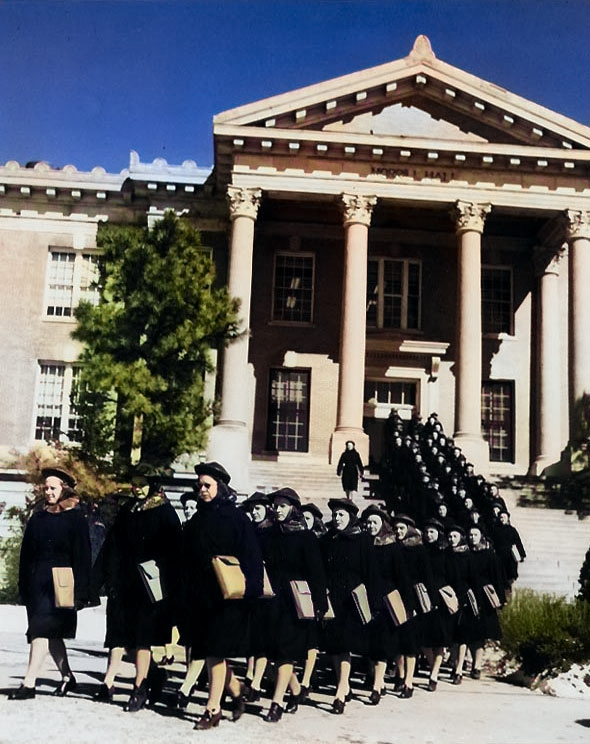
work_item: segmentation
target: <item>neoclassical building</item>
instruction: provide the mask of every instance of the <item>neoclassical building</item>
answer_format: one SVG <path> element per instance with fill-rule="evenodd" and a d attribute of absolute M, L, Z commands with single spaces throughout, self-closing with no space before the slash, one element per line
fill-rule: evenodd
<path fill-rule="evenodd" d="M 479 471 L 487 475 L 539 473 L 558 462 L 575 426 L 576 405 L 590 385 L 590 129 L 437 59 L 427 38 L 420 35 L 406 58 L 231 110 L 213 117 L 214 169 L 131 161 L 130 168 L 118 175 L 12 164 L 0 168 L 0 249 L 4 271 L 0 279 L 4 310 L 0 330 L 6 361 L 0 384 L 5 405 L 0 412 L 0 445 L 25 445 L 54 424 L 55 375 L 62 373 L 60 431 L 75 431 L 75 413 L 66 400 L 78 350 L 69 339 L 72 306 L 87 289 L 92 272 L 96 226 L 101 218 L 123 222 L 154 219 L 167 207 L 189 215 L 200 228 L 232 295 L 240 298 L 244 334 L 220 354 L 216 385 L 222 408 L 211 434 L 207 456 L 224 462 L 239 489 L 248 491 L 253 460 L 297 464 L 303 469 L 332 463 L 352 438 L 365 462 L 382 458 L 384 424 L 393 409 L 404 417 L 434 412 Z M 71 286 L 69 315 L 62 295 Z"/>

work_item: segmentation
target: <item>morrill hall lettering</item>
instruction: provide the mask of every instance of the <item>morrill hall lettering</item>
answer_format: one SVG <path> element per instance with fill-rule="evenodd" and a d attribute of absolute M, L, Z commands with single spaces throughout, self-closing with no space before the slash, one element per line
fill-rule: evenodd
<path fill-rule="evenodd" d="M 454 172 L 452 171 L 405 168 L 397 168 L 377 167 L 373 166 L 371 170 L 371 175 L 381 175 L 388 178 L 407 177 L 418 180 L 427 179 L 434 179 L 439 180 L 444 183 L 454 180 Z"/>

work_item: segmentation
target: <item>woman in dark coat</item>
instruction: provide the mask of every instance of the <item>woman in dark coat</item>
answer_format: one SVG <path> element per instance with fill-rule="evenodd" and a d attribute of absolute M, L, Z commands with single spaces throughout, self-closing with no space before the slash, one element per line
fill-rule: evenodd
<path fill-rule="evenodd" d="M 104 586 L 107 596 L 106 633 L 104 645 L 110 650 L 108 668 L 95 699 L 105 702 L 113 700 L 115 679 L 119 672 L 125 651 L 135 651 L 136 673 L 134 687 L 126 707 L 127 712 L 136 712 L 146 705 L 148 697 L 148 674 L 152 665 L 151 647 L 170 644 L 174 617 L 173 598 L 177 593 L 176 582 L 181 534 L 181 525 L 175 510 L 161 488 L 162 475 L 147 463 L 139 463 L 131 476 L 131 494 L 122 499 L 114 522 L 106 537 L 94 568 L 94 586 Z M 156 599 L 147 587 L 139 565 L 153 560 L 159 571 L 159 583 L 164 597 Z"/>
<path fill-rule="evenodd" d="M 396 538 L 402 546 L 408 581 L 414 590 L 414 605 L 405 609 L 410 613 L 413 609 L 414 615 L 403 625 L 403 635 L 400 639 L 401 651 L 404 657 L 398 659 L 398 667 L 399 673 L 403 668 L 403 686 L 400 692 L 400 698 L 411 698 L 413 694 L 413 684 L 417 655 L 420 650 L 427 611 L 418 600 L 418 591 L 421 586 L 426 590 L 429 599 L 432 595 L 432 580 L 428 556 L 422 541 L 422 535 L 411 518 L 405 515 L 397 514 L 393 519 Z"/>
<path fill-rule="evenodd" d="M 240 684 L 228 665 L 227 658 L 249 657 L 250 605 L 248 600 L 260 597 L 263 591 L 263 565 L 259 544 L 252 524 L 247 516 L 235 503 L 235 494 L 229 486 L 230 476 L 220 463 L 210 462 L 197 465 L 195 471 L 199 479 L 199 505 L 197 513 L 188 524 L 183 565 L 192 567 L 188 586 L 191 642 L 191 657 L 196 659 L 205 658 L 209 677 L 209 692 L 206 710 L 195 725 L 196 730 L 209 729 L 218 725 L 221 718 L 221 702 L 224 691 L 228 689 L 233 699 L 232 718 L 236 721 L 244 711 L 245 703 Z M 245 578 L 245 599 L 224 600 L 211 560 L 218 555 L 233 556 L 237 558 Z"/>
<path fill-rule="evenodd" d="M 504 582 L 498 557 L 479 526 L 473 526 L 469 529 L 468 538 L 469 545 L 472 555 L 473 579 L 473 589 L 480 614 L 470 623 L 469 630 L 468 644 L 472 658 L 471 678 L 480 679 L 483 660 L 483 651 L 486 640 L 501 640 L 502 634 L 497 610 L 507 602 L 504 590 Z M 490 587 L 496 592 L 494 597 Z"/>
<path fill-rule="evenodd" d="M 376 571 L 374 589 L 377 600 L 373 620 L 369 626 L 370 636 L 370 656 L 374 666 L 373 687 L 369 700 L 371 704 L 377 705 L 385 692 L 384 678 L 388 661 L 392 661 L 400 655 L 399 639 L 400 628 L 396 626 L 386 606 L 383 598 L 395 589 L 399 591 L 405 607 L 411 597 L 411 587 L 407 581 L 407 574 L 402 547 L 396 540 L 389 516 L 384 510 L 375 505 L 371 505 L 364 510 L 361 518 L 366 530 L 372 539 Z"/>
<path fill-rule="evenodd" d="M 315 619 L 322 619 L 327 610 L 326 581 L 318 541 L 314 534 L 308 530 L 300 508 L 300 498 L 293 489 L 283 488 L 271 494 L 276 515 L 276 523 L 269 532 L 265 541 L 264 558 L 270 581 L 276 596 L 270 602 L 271 608 L 268 627 L 266 628 L 268 657 L 274 661 L 277 669 L 277 679 L 270 709 L 265 719 L 269 722 L 277 722 L 282 717 L 284 697 L 289 686 L 292 694 L 287 710 L 292 713 L 297 710 L 301 686 L 294 672 L 294 663 L 305 659 L 310 643 L 310 635 Z M 291 585 L 293 581 L 306 582 L 311 594 L 315 618 L 299 619 Z"/>
<path fill-rule="evenodd" d="M 453 617 L 453 625 L 452 629 L 454 666 L 452 676 L 452 684 L 459 685 L 462 681 L 463 669 L 469 636 L 469 627 L 477 610 L 473 601 L 473 573 L 472 556 L 466 541 L 465 531 L 458 525 L 451 525 L 447 531 L 448 546 L 447 554 L 451 584 L 456 594 L 459 604 L 459 610 Z"/>
<path fill-rule="evenodd" d="M 497 519 L 491 533 L 494 548 L 500 560 L 505 581 L 504 588 L 506 592 L 510 591 L 514 582 L 518 576 L 518 564 L 526 559 L 526 552 L 520 536 L 516 528 L 510 524 L 510 514 L 504 509 L 499 509 Z"/>
<path fill-rule="evenodd" d="M 373 588 L 375 576 L 371 538 L 362 532 L 357 516 L 358 507 L 349 499 L 330 499 L 328 505 L 332 512 L 332 523 L 330 529 L 320 540 L 328 587 L 335 618 L 326 623 L 322 641 L 323 650 L 332 655 L 337 677 L 337 688 L 331 711 L 341 715 L 351 695 L 349 682 L 352 653 L 366 654 L 369 647 L 369 635 L 357 609 L 351 592 L 363 583 L 366 587 L 369 599 L 374 601 Z"/>
<path fill-rule="evenodd" d="M 88 599 L 91 552 L 88 526 L 74 493 L 75 481 L 70 474 L 58 468 L 47 468 L 43 470 L 45 505 L 43 509 L 34 512 L 26 525 L 21 548 L 19 571 L 19 593 L 27 611 L 28 622 L 27 639 L 30 644 L 28 667 L 22 685 L 8 694 L 10 700 L 34 699 L 36 692 L 36 681 L 49 651 L 63 678 L 53 695 L 63 696 L 77 686 L 69 665 L 64 639 L 76 637 L 76 610 L 86 604 Z M 53 575 L 53 567 L 71 567 L 74 579 L 74 608 L 56 608 Z"/>
<path fill-rule="evenodd" d="M 422 642 L 424 651 L 430 667 L 428 691 L 434 692 L 437 688 L 438 676 L 443 657 L 445 647 L 450 647 L 452 640 L 452 617 L 440 594 L 440 588 L 450 585 L 450 572 L 447 555 L 447 543 L 445 539 L 445 532 L 443 524 L 435 519 L 430 519 L 423 526 L 423 540 L 429 558 L 432 578 L 432 595 L 433 609 L 427 616 L 424 627 Z"/>
<path fill-rule="evenodd" d="M 355 448 L 355 443 L 352 441 L 346 441 L 346 448 L 341 455 L 337 467 L 337 475 L 341 476 L 342 486 L 347 498 L 352 499 L 352 494 L 358 489 L 358 479 L 362 476 L 363 470 L 363 465 L 359 454 Z"/>

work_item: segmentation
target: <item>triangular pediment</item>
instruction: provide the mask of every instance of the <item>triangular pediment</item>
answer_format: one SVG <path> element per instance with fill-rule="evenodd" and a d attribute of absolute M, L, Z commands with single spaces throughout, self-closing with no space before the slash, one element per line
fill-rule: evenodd
<path fill-rule="evenodd" d="M 221 133 L 224 127 L 246 127 L 268 130 L 321 131 L 354 133 L 426 139 L 503 144 L 514 144 L 568 149 L 590 149 L 590 128 L 523 98 L 437 59 L 426 36 L 419 36 L 408 56 L 400 60 L 249 104 L 217 115 L 214 119 L 215 133 Z"/>

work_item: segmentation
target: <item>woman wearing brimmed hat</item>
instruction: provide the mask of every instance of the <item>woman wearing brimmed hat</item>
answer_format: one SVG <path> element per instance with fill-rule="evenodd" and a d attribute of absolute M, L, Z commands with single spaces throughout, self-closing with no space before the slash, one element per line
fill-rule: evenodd
<path fill-rule="evenodd" d="M 447 528 L 447 535 L 448 543 L 447 554 L 451 579 L 451 584 L 457 596 L 460 609 L 453 617 L 453 625 L 452 629 L 453 645 L 452 654 L 454 661 L 452 680 L 453 684 L 458 685 L 462 683 L 463 669 L 469 635 L 468 631 L 469 625 L 477 613 L 477 607 L 470 599 L 473 581 L 473 567 L 471 554 L 467 544 L 465 530 L 460 526 L 455 524 Z"/>
<path fill-rule="evenodd" d="M 400 630 L 394 623 L 385 605 L 384 598 L 394 590 L 398 590 L 405 605 L 411 598 L 411 587 L 408 583 L 402 547 L 396 540 L 389 516 L 385 510 L 376 505 L 372 504 L 363 511 L 361 519 L 367 532 L 372 538 L 376 569 L 375 595 L 383 600 L 377 607 L 374 619 L 369 627 L 370 635 L 370 657 L 374 666 L 373 687 L 369 700 L 371 704 L 377 705 L 385 692 L 384 678 L 388 662 L 394 661 L 400 654 L 399 638 Z"/>
<path fill-rule="evenodd" d="M 149 700 L 153 703 L 159 694 L 164 675 L 153 666 L 151 646 L 164 646 L 171 641 L 174 608 L 172 598 L 176 594 L 177 578 L 177 565 L 181 540 L 181 525 L 175 510 L 168 500 L 162 488 L 164 473 L 151 465 L 141 462 L 131 472 L 130 493 L 123 496 L 113 525 L 109 531 L 94 567 L 94 581 L 99 587 L 104 585 L 107 595 L 106 633 L 104 645 L 109 649 L 109 661 L 105 677 L 95 697 L 97 701 L 108 702 L 113 700 L 116 678 L 120 671 L 125 651 L 135 651 L 135 673 L 134 687 L 125 709 L 129 712 L 136 712 L 143 708 Z M 158 571 L 156 595 L 146 585 L 146 574 L 141 565 L 147 566 L 151 576 Z M 163 598 L 156 598 L 160 589 Z"/>
<path fill-rule="evenodd" d="M 250 600 L 259 597 L 263 590 L 263 565 L 259 544 L 251 522 L 242 509 L 238 509 L 235 502 L 235 492 L 229 487 L 230 475 L 217 461 L 198 464 L 194 469 L 199 481 L 196 486 L 199 496 L 199 506 L 197 512 L 187 525 L 183 564 L 191 567 L 191 574 L 186 583 L 188 598 L 191 652 L 191 659 L 206 659 L 209 681 L 209 693 L 205 713 L 196 721 L 195 728 L 201 730 L 216 727 L 221 719 L 221 701 L 226 688 L 232 697 L 232 720 L 237 721 L 245 711 L 245 702 L 240 684 L 228 664 L 228 658 L 249 657 Z M 233 556 L 237 558 L 245 578 L 245 599 L 224 599 L 212 563 L 214 556 Z"/>
<path fill-rule="evenodd" d="M 9 700 L 21 700 L 34 698 L 36 694 L 36 681 L 49 651 L 63 679 L 53 694 L 63 696 L 77 686 L 69 665 L 64 639 L 76 637 L 76 610 L 87 602 L 88 596 L 91 553 L 88 526 L 82 511 L 77 507 L 78 501 L 74 491 L 75 479 L 61 468 L 44 468 L 41 474 L 43 479 L 44 507 L 34 512 L 26 525 L 21 548 L 19 571 L 19 591 L 21 599 L 26 606 L 28 622 L 27 639 L 30 644 L 29 661 L 24 680 L 20 687 L 9 693 Z M 53 574 L 53 567 L 71 567 L 74 578 L 74 608 L 56 608 Z"/>
<path fill-rule="evenodd" d="M 306 582 L 309 588 L 316 617 L 322 618 L 327 610 L 326 581 L 317 538 L 307 527 L 301 511 L 299 495 L 292 488 L 283 488 L 270 494 L 276 515 L 276 523 L 266 535 L 264 546 L 264 557 L 270 581 L 276 596 L 271 602 L 271 609 L 267 629 L 267 641 L 268 657 L 276 663 L 277 679 L 270 709 L 264 720 L 276 723 L 282 716 L 284 708 L 283 701 L 288 687 L 292 692 L 285 709 L 293 714 L 298 708 L 301 686 L 294 672 L 294 662 L 305 660 L 310 643 L 310 630 L 316 619 L 299 619 L 291 583 L 295 581 Z"/>
<path fill-rule="evenodd" d="M 332 706 L 332 713 L 343 714 L 346 702 L 352 697 L 349 680 L 351 667 L 351 653 L 366 654 L 369 648 L 369 635 L 355 604 L 352 593 L 361 583 L 365 585 L 370 601 L 374 607 L 375 600 L 373 592 L 376 572 L 370 538 L 362 530 L 357 516 L 359 508 L 349 499 L 330 499 L 328 505 L 332 513 L 332 521 L 329 530 L 320 540 L 330 597 L 336 618 L 327 623 L 322 639 L 322 650 L 332 655 L 337 678 L 337 687 Z"/>
<path fill-rule="evenodd" d="M 414 589 L 413 604 L 407 610 L 414 610 L 416 614 L 403 625 L 400 634 L 400 650 L 402 655 L 398 659 L 398 675 L 403 678 L 403 686 L 400 679 L 397 680 L 396 687 L 400 689 L 400 698 L 411 698 L 413 694 L 413 685 L 416 659 L 421 647 L 421 641 L 426 612 L 425 608 L 420 601 L 420 595 L 425 591 L 428 597 L 432 596 L 432 578 L 427 554 L 422 541 L 422 536 L 411 517 L 403 514 L 396 514 L 392 519 L 396 538 L 402 547 L 408 580 Z"/>

